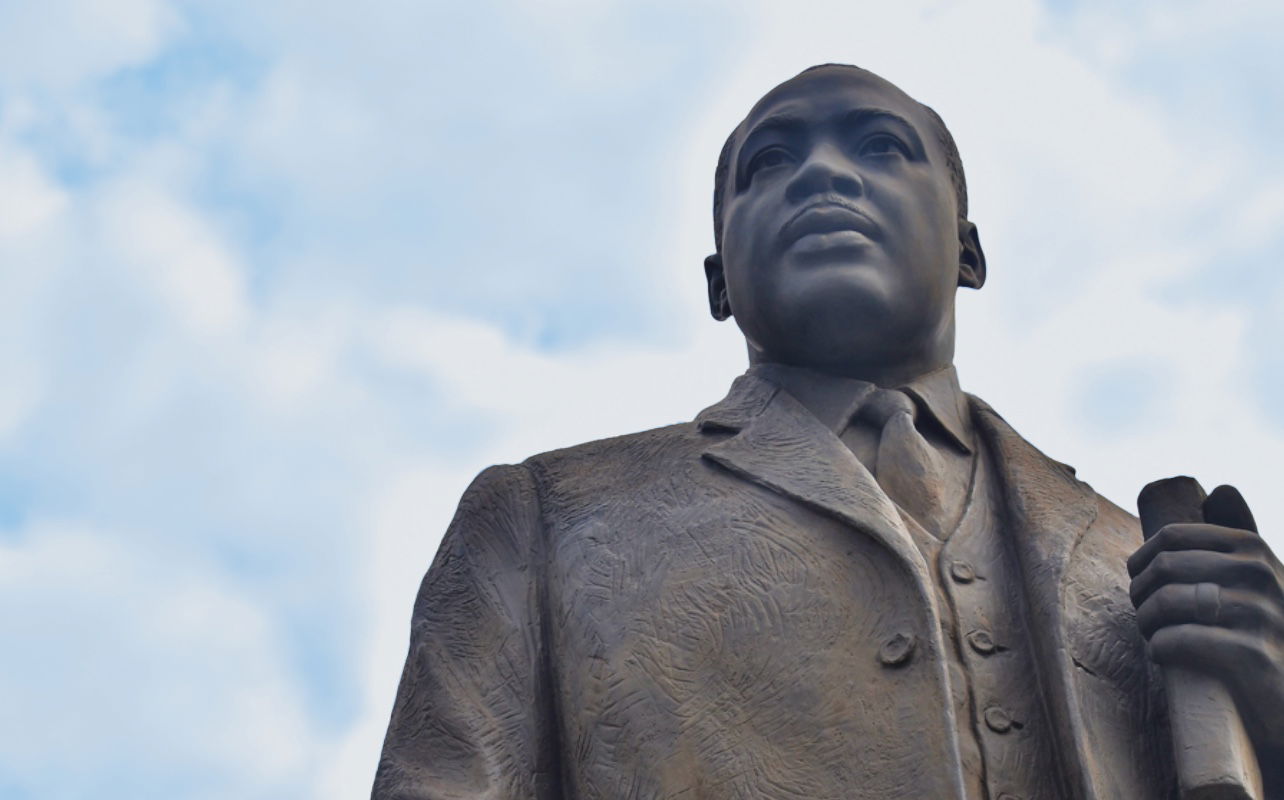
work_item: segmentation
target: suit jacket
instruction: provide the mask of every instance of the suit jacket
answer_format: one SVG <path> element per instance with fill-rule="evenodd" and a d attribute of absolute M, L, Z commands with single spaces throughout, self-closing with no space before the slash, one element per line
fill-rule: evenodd
<path fill-rule="evenodd" d="M 895 508 L 866 469 L 828 428 L 779 387 L 751 373 L 737 379 L 727 398 L 688 423 L 581 445 L 483 471 L 467 491 L 415 602 L 409 652 L 372 794 L 380 800 L 421 798 L 649 800 L 653 798 L 963 798 L 937 599 L 926 564 Z M 969 397 L 979 440 L 992 453 L 1004 486 L 1005 516 L 1027 598 L 1033 650 L 1064 773 L 1049 777 L 1048 797 L 1154 800 L 1175 796 L 1162 684 L 1146 656 L 1127 591 L 1126 559 L 1142 542 L 1138 522 L 1022 439 L 987 404 Z M 912 650 L 885 658 L 889 642 L 902 649 Z"/>

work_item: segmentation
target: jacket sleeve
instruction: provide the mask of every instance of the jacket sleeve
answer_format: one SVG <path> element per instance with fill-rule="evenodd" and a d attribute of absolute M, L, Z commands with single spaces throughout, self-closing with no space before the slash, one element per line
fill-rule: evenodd
<path fill-rule="evenodd" d="M 409 652 L 396 697 L 372 793 L 373 800 L 555 800 L 560 797 L 557 740 L 541 616 L 543 531 L 537 489 L 527 467 L 499 465 L 480 473 L 466 492 L 418 593 L 413 612 Z"/>

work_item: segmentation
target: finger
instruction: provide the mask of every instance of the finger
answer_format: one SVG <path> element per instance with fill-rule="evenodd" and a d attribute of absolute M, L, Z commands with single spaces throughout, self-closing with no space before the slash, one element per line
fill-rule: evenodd
<path fill-rule="evenodd" d="M 1165 551 L 1196 550 L 1208 550 L 1218 552 L 1233 552 L 1250 537 L 1258 539 L 1253 535 L 1218 526 L 1201 523 L 1178 523 L 1165 526 L 1144 542 L 1128 560 L 1127 565 L 1130 576 L 1134 577 L 1144 570 L 1158 553 Z"/>
<path fill-rule="evenodd" d="M 1257 533 L 1258 529 L 1252 513 L 1242 495 L 1234 486 L 1222 485 L 1213 490 L 1203 504 L 1203 515 L 1206 522 L 1227 527 L 1250 531 Z"/>
<path fill-rule="evenodd" d="M 1184 550 L 1180 551 L 1164 551 L 1156 555 L 1145 569 L 1133 579 L 1129 590 L 1135 607 L 1139 607 L 1155 590 L 1166 584 L 1216 583 L 1225 588 L 1242 588 L 1268 592 L 1271 598 L 1281 599 L 1281 588 L 1270 563 L 1262 559 L 1244 555 L 1203 550 Z"/>
<path fill-rule="evenodd" d="M 1240 676 L 1267 674 L 1278 668 L 1274 648 L 1258 634 L 1214 626 L 1188 624 L 1165 627 L 1159 630 L 1150 638 L 1149 645 L 1153 660 L 1162 665 L 1179 665 L 1231 681 Z"/>
<path fill-rule="evenodd" d="M 1284 635 L 1284 615 L 1276 604 L 1257 593 L 1240 589 L 1226 589 L 1210 583 L 1196 584 L 1168 584 L 1157 589 L 1137 608 L 1137 622 L 1144 637 L 1148 638 L 1164 627 L 1188 624 L 1212 625 L 1276 636 Z"/>

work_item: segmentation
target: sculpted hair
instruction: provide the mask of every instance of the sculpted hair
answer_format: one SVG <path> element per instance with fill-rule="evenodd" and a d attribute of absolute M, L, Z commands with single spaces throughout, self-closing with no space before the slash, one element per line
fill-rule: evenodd
<path fill-rule="evenodd" d="M 944 121 L 935 110 L 925 104 L 919 103 L 929 118 L 944 152 L 952 185 L 956 193 L 959 217 L 966 220 L 968 211 L 966 182 L 961 158 L 956 144 Z M 726 140 L 720 152 L 715 172 L 715 181 L 713 203 L 713 220 L 716 251 L 721 253 L 722 233 L 722 215 L 727 183 L 730 171 L 730 161 L 736 135 L 735 129 Z M 799 73 L 799 77 L 818 69 L 839 68 L 868 72 L 854 65 L 829 63 L 813 66 Z"/>

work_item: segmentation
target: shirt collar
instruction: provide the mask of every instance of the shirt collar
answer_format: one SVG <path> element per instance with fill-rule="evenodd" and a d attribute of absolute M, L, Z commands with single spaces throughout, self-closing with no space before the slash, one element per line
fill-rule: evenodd
<path fill-rule="evenodd" d="M 750 368 L 751 372 L 783 388 L 837 435 L 842 434 L 856 410 L 868 394 L 876 388 L 872 382 L 832 375 L 805 368 L 775 364 L 759 364 Z M 950 441 L 965 452 L 972 453 L 972 433 L 967 401 L 960 388 L 955 367 L 948 366 L 922 376 L 895 388 L 905 393 L 914 400 L 921 414 L 925 411 Z"/>

